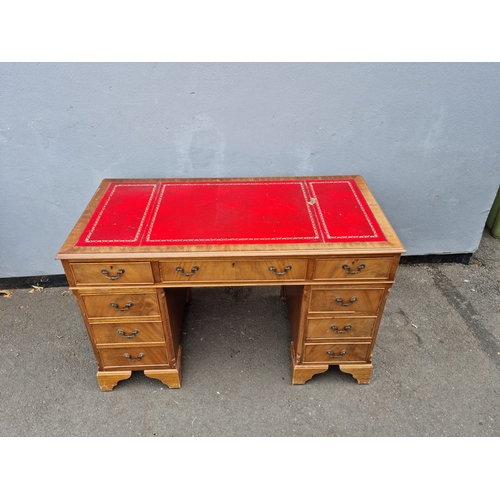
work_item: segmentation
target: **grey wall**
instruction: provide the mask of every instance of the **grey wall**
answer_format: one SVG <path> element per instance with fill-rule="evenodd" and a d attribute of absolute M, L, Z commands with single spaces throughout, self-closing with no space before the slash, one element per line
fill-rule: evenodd
<path fill-rule="evenodd" d="M 184 64 L 176 63 L 50 64 L 0 63 L 0 278 L 62 273 L 62 266 L 53 258 L 103 177 L 204 177 L 362 174 L 411 255 L 472 252 L 477 248 L 488 212 L 500 183 L 500 65 L 495 63 L 411 64 L 385 63 L 242 63 Z"/>

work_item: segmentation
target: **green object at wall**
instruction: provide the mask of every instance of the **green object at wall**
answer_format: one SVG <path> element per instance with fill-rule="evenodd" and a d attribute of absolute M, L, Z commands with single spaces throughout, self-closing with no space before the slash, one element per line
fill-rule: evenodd
<path fill-rule="evenodd" d="M 489 214 L 486 222 L 486 226 L 490 231 L 493 237 L 500 239 L 500 188 L 499 188 L 492 207 Z"/>

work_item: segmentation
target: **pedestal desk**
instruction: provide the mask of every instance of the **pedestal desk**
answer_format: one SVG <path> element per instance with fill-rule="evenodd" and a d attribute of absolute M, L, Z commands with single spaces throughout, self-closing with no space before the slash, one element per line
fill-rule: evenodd
<path fill-rule="evenodd" d="M 400 256 L 405 250 L 361 176 L 337 176 L 333 177 L 315 177 L 220 179 L 104 179 L 57 256 L 61 260 L 71 289 L 78 302 L 98 364 L 97 377 L 101 390 L 111 390 L 121 380 L 129 378 L 133 370 L 142 370 L 146 376 L 158 379 L 171 388 L 179 388 L 181 383 L 181 330 L 185 304 L 191 287 L 280 285 L 282 297 L 288 305 L 291 333 L 292 384 L 302 384 L 331 365 L 337 365 L 361 384 L 369 383 L 372 371 L 372 353 L 386 298 L 393 283 Z"/>

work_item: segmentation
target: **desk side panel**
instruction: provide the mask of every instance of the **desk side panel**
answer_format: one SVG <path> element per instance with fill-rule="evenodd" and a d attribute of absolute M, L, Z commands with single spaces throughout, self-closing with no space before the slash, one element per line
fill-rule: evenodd
<path fill-rule="evenodd" d="M 166 335 L 166 340 L 170 366 L 174 368 L 178 366 L 180 362 L 177 358 L 179 351 L 180 339 L 182 328 L 185 307 L 187 299 L 188 288 L 167 288 L 158 290 L 158 294 L 160 302 L 160 309 Z"/>
<path fill-rule="evenodd" d="M 307 312 L 310 295 L 311 286 L 290 285 L 284 287 L 284 290 L 288 308 L 288 312 L 292 336 L 292 342 L 293 348 L 292 350 L 295 354 L 295 362 L 299 363 L 302 356 L 302 347 L 304 343 L 304 335 L 307 319 Z"/>

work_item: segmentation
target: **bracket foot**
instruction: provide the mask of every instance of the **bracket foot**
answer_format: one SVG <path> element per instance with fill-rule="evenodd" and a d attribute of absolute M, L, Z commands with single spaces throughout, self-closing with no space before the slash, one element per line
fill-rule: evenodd
<path fill-rule="evenodd" d="M 308 365 L 298 364 L 295 362 L 293 345 L 291 345 L 292 371 L 292 385 L 302 385 L 309 380 L 315 375 L 324 372 L 328 370 L 329 366 L 328 364 L 314 365 Z"/>
<path fill-rule="evenodd" d="M 129 379 L 133 371 L 119 371 L 113 372 L 97 371 L 97 378 L 101 391 L 110 391 L 117 385 L 119 381 Z"/>
<path fill-rule="evenodd" d="M 342 372 L 350 374 L 357 380 L 358 384 L 369 384 L 373 368 L 373 364 L 365 364 L 361 365 L 339 365 L 339 367 Z"/>

